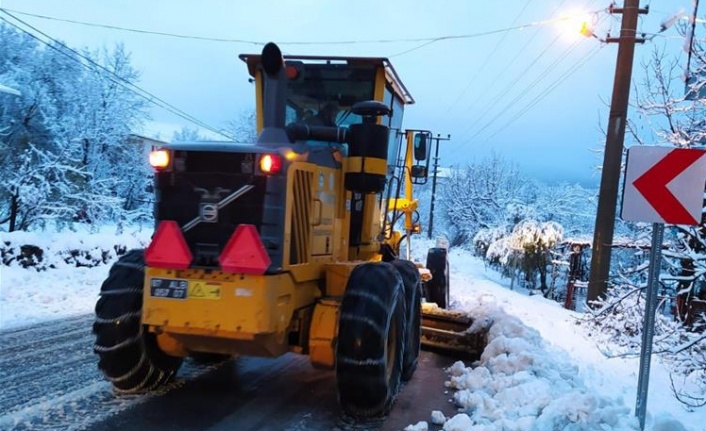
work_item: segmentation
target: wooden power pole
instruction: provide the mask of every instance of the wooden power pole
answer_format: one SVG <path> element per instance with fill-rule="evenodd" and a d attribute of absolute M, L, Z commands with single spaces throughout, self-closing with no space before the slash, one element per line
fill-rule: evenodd
<path fill-rule="evenodd" d="M 605 296 L 609 274 L 614 229 L 625 131 L 630 90 L 635 44 L 644 42 L 644 38 L 637 38 L 637 23 L 639 14 L 646 14 L 649 9 L 639 9 L 639 0 L 625 0 L 623 9 L 611 6 L 610 13 L 623 13 L 620 36 L 616 38 L 606 37 L 606 43 L 618 43 L 617 60 L 604 155 L 595 228 L 587 298 L 589 303 Z"/>

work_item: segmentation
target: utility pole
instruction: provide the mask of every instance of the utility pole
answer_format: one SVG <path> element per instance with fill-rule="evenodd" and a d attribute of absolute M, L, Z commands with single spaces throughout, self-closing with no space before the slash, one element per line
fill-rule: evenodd
<path fill-rule="evenodd" d="M 434 212 L 435 204 L 435 197 L 437 181 L 438 170 L 439 164 L 439 146 L 441 140 L 450 140 L 451 136 L 450 133 L 445 139 L 440 137 L 439 133 L 436 138 L 431 138 L 436 141 L 436 144 L 433 170 L 432 185 L 431 199 L 429 221 L 428 239 L 432 239 L 433 225 Z"/>
<path fill-rule="evenodd" d="M 639 9 L 639 0 L 624 0 L 624 8 L 610 7 L 610 13 L 623 13 L 620 36 L 616 38 L 606 37 L 606 43 L 618 43 L 617 60 L 604 155 L 594 236 L 587 299 L 589 303 L 605 296 L 609 274 L 618 193 L 623 149 L 635 46 L 636 43 L 644 43 L 644 38 L 637 38 L 637 23 L 639 14 L 648 14 L 648 8 Z"/>

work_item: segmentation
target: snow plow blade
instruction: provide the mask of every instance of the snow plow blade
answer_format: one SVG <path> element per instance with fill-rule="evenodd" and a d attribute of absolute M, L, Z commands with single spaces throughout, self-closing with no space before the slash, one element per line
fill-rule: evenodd
<path fill-rule="evenodd" d="M 421 339 L 422 349 L 469 360 L 478 360 L 487 344 L 487 336 L 491 321 L 477 322 L 467 314 L 463 312 L 443 309 L 438 307 L 435 303 L 423 303 L 422 308 Z"/>

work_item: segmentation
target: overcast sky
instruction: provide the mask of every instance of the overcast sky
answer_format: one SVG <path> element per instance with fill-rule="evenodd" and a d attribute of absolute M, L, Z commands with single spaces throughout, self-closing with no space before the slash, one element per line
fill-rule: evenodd
<path fill-rule="evenodd" d="M 595 168 L 603 161 L 599 151 L 605 141 L 600 126 L 606 124 L 618 45 L 603 45 L 596 39 L 565 35 L 558 23 L 540 23 L 582 11 L 598 12 L 592 16 L 598 36 L 619 32 L 620 16 L 606 13 L 610 0 L 413 0 L 297 1 L 157 0 L 0 0 L 0 7 L 50 17 L 176 34 L 279 43 L 286 54 L 388 56 L 417 103 L 407 108 L 403 127 L 428 130 L 453 138 L 441 148 L 442 165 L 464 163 L 486 156 L 492 148 L 514 162 L 530 175 L 548 182 L 570 180 L 597 187 L 600 177 Z M 220 42 L 158 36 L 93 27 L 17 14 L 29 24 L 75 48 L 99 48 L 121 42 L 132 55 L 133 65 L 142 72 L 140 86 L 217 129 L 254 107 L 254 91 L 238 53 L 258 53 L 262 46 L 246 43 Z M 641 5 L 650 4 L 650 13 L 640 19 L 639 31 L 656 33 L 661 22 L 680 9 L 690 13 L 693 0 L 642 0 Z M 644 72 L 641 63 L 657 47 L 668 49 L 685 65 L 684 42 L 673 28 L 637 49 L 634 80 L 638 84 Z M 151 130 L 173 130 L 190 123 L 155 107 Z M 427 38 L 488 33 L 482 36 L 446 39 L 427 44 L 423 41 L 383 43 L 370 40 Z M 348 44 L 289 44 L 285 42 L 325 42 L 356 41 Z M 171 131 L 162 134 L 162 138 L 171 138 Z"/>

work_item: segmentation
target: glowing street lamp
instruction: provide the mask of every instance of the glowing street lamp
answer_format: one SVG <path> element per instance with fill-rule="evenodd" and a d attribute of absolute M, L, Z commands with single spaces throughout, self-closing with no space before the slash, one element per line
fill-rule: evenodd
<path fill-rule="evenodd" d="M 597 20 L 596 14 L 589 14 L 585 12 L 577 12 L 575 13 L 565 14 L 561 16 L 556 20 L 558 29 L 561 35 L 570 42 L 581 36 L 586 37 L 596 37 L 593 32 L 593 27 Z"/>

